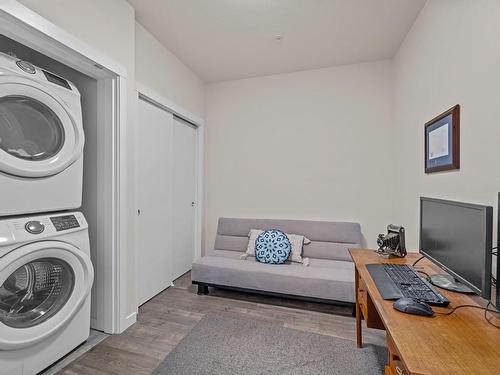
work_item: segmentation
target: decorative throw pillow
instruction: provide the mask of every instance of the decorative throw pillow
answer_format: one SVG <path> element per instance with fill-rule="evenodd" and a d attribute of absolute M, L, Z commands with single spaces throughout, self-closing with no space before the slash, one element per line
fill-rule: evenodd
<path fill-rule="evenodd" d="M 308 245 L 311 241 L 307 238 L 301 235 L 291 234 L 286 233 L 286 235 L 289 239 L 291 243 L 292 248 L 291 253 L 291 261 L 293 262 L 302 263 L 306 264 L 305 260 L 306 259 L 302 258 L 303 245 Z M 249 233 L 249 240 L 246 252 L 242 258 L 245 259 L 249 256 L 255 256 L 255 242 L 258 236 L 264 232 L 263 230 L 253 229 Z"/>
<path fill-rule="evenodd" d="M 291 243 L 292 247 L 291 259 L 293 262 L 302 263 L 304 262 L 304 258 L 302 256 L 303 249 L 303 245 L 308 245 L 311 241 L 305 237 L 301 235 L 291 234 L 287 234 L 288 237 Z"/>
<path fill-rule="evenodd" d="M 291 243 L 286 234 L 279 230 L 275 229 L 265 231 L 258 236 L 255 242 L 255 256 L 257 261 L 270 264 L 284 264 L 290 255 L 291 251 Z"/>

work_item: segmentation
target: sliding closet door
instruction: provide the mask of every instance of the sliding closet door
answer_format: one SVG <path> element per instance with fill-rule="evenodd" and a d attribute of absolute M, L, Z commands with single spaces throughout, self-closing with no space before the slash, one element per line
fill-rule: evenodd
<path fill-rule="evenodd" d="M 136 258 L 138 304 L 139 306 L 172 284 L 172 249 L 171 245 L 172 231 L 172 168 L 173 115 L 166 111 L 144 100 L 139 100 L 138 111 L 138 121 L 136 133 L 137 143 L 136 153 L 137 159 L 137 186 L 137 202 L 138 206 L 137 219 Z"/>
<path fill-rule="evenodd" d="M 173 254 L 172 262 L 173 272 L 173 279 L 177 278 L 190 270 L 194 258 L 195 244 L 194 240 L 195 230 L 196 182 L 196 128 L 190 124 L 174 116 L 173 137 L 174 142 L 173 147 L 174 162 L 173 169 Z"/>

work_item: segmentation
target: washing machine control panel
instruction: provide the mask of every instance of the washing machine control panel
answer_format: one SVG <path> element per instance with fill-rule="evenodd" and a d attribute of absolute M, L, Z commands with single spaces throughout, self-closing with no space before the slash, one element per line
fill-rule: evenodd
<path fill-rule="evenodd" d="M 75 215 L 63 215 L 65 216 L 60 216 L 50 217 L 50 219 L 55 228 L 58 232 L 60 231 L 72 229 L 81 227 Z"/>
<path fill-rule="evenodd" d="M 61 235 L 66 235 L 75 232 L 84 231 L 88 229 L 87 221 L 81 212 L 68 212 L 44 216 L 18 217 L 19 218 L 0 219 L 0 259 L 3 255 L 4 248 L 8 248 L 13 244 L 18 244 L 33 241 L 39 241 L 50 238 L 55 238 Z"/>
<path fill-rule="evenodd" d="M 35 220 L 33 221 L 28 221 L 25 225 L 25 227 L 26 231 L 32 234 L 39 234 L 43 232 L 45 228 L 44 224 L 39 221 Z"/>

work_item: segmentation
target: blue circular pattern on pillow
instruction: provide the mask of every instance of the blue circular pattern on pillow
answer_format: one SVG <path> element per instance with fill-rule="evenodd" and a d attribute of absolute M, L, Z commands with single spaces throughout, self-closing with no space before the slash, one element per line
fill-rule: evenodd
<path fill-rule="evenodd" d="M 282 231 L 275 229 L 267 230 L 258 236 L 255 242 L 255 256 L 257 261 L 270 264 L 284 264 L 289 257 L 291 252 L 291 244 L 289 238 Z"/>

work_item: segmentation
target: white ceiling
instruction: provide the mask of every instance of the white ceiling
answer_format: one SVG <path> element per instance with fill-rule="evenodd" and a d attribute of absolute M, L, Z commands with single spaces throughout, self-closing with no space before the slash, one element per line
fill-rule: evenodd
<path fill-rule="evenodd" d="M 392 58 L 424 5 L 426 0 L 127 0 L 136 10 L 136 19 L 183 62 L 207 82 L 227 80 L 377 60 Z M 279 33 L 284 38 L 277 42 L 274 37 Z"/>

